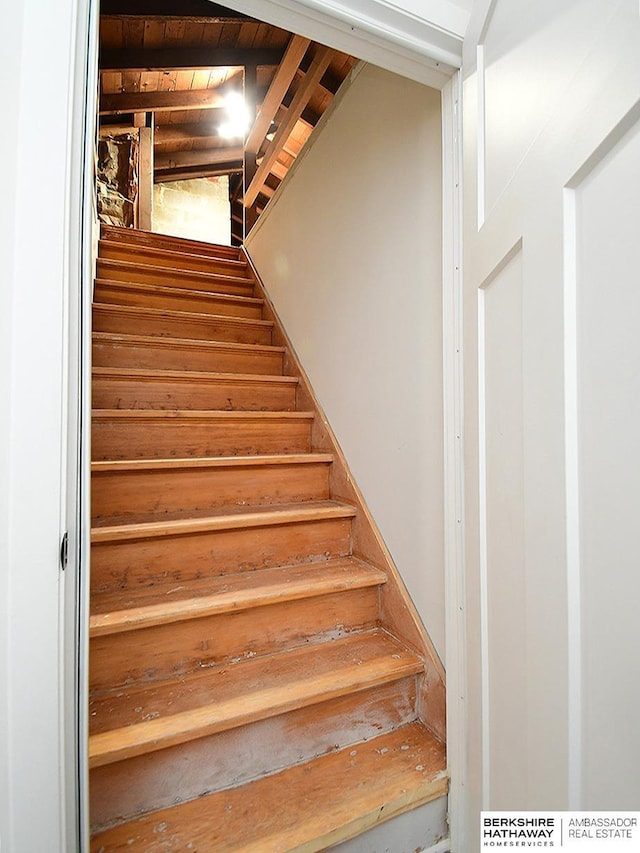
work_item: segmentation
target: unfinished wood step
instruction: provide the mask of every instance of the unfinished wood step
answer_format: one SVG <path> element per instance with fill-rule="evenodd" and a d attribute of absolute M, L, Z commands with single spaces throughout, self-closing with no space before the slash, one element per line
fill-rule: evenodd
<path fill-rule="evenodd" d="M 132 252 L 131 244 L 125 244 L 110 240 L 100 239 L 99 244 L 99 257 L 105 260 L 129 262 L 133 260 L 139 265 L 145 265 L 183 271 L 191 271 L 209 273 L 219 273 L 251 281 L 246 261 L 238 257 L 234 259 L 221 257 L 204 256 L 200 254 L 141 244 Z"/>
<path fill-rule="evenodd" d="M 203 272 L 151 265 L 133 260 L 109 260 L 99 257 L 97 261 L 97 278 L 117 282 L 167 286 L 176 289 L 209 293 L 214 292 L 247 297 L 253 296 L 254 284 L 253 279 L 223 272 Z M 242 272 L 246 273 L 246 267 Z"/>
<path fill-rule="evenodd" d="M 98 367 L 93 369 L 92 406 L 99 409 L 208 410 L 249 411 L 294 411 L 296 403 L 297 378 L 293 377 L 234 373 L 210 373 L 199 371 L 148 370 L 132 370 L 128 368 L 108 368 Z"/>
<path fill-rule="evenodd" d="M 306 571 L 302 567 L 240 573 L 225 580 L 212 579 L 209 586 L 214 593 L 186 599 L 194 585 L 202 592 L 208 587 L 205 581 L 188 584 L 165 584 L 156 588 L 160 603 L 95 615 L 92 619 L 95 633 L 90 642 L 90 687 L 94 690 L 110 689 L 132 683 L 142 684 L 172 679 L 230 662 L 343 636 L 376 626 L 378 615 L 378 587 L 384 576 L 369 567 L 336 570 L 328 566 L 326 579 L 315 565 Z M 276 578 L 262 579 L 263 573 L 292 580 L 288 590 Z M 117 594 L 108 597 L 119 606 Z M 126 597 L 127 601 L 136 601 L 136 595 Z M 99 606 L 101 597 L 96 595 L 94 602 Z"/>
<path fill-rule="evenodd" d="M 93 308 L 93 331 L 148 336 L 157 336 L 209 341 L 221 341 L 241 343 L 269 345 L 272 340 L 273 322 L 268 320 L 243 318 L 130 306 L 94 303 Z"/>
<path fill-rule="evenodd" d="M 154 284 L 131 283 L 102 279 L 96 279 L 94 290 L 94 301 L 102 303 L 135 306 L 146 308 L 166 309 L 186 312 L 262 319 L 263 300 L 249 296 L 233 295 L 215 292 L 207 292 Z"/>
<path fill-rule="evenodd" d="M 89 765 L 94 767 L 155 751 L 296 709 L 309 706 L 417 674 L 422 671 L 421 659 L 380 628 L 332 641 L 310 645 L 269 655 L 250 658 L 173 681 L 160 683 L 147 687 L 131 687 L 94 695 L 90 700 Z"/>
<path fill-rule="evenodd" d="M 95 523 L 155 520 L 207 513 L 226 506 L 256 506 L 329 499 L 329 470 L 333 457 L 328 454 L 290 455 L 188 459 L 133 460 L 94 462 L 91 467 L 91 511 Z"/>
<path fill-rule="evenodd" d="M 208 616 L 234 613 L 284 602 L 308 599 L 345 591 L 377 586 L 386 582 L 386 575 L 380 570 L 353 557 L 318 564 L 284 567 L 197 580 L 177 586 L 172 583 L 146 588 L 122 591 L 93 596 L 89 626 L 91 639 L 117 633 L 128 632 Z"/>
<path fill-rule="evenodd" d="M 92 355 L 94 367 L 123 368 L 134 370 L 166 370 L 269 375 L 282 375 L 285 352 L 285 348 L 262 345 L 204 341 L 136 335 L 118 335 L 106 332 L 94 332 L 93 337 Z"/>
<path fill-rule="evenodd" d="M 217 514 L 200 517 L 196 516 L 181 519 L 143 522 L 114 525 L 99 525 L 91 529 L 91 542 L 96 544 L 112 542 L 127 542 L 139 540 L 161 539 L 222 530 L 254 528 L 272 524 L 290 524 L 316 517 L 352 517 L 356 514 L 353 506 L 333 501 L 319 501 L 310 505 L 297 503 L 274 507 L 226 507 Z"/>
<path fill-rule="evenodd" d="M 311 430 L 313 415 L 308 412 L 245 412 L 118 410 L 94 410 L 92 420 L 92 455 L 94 460 L 150 458 L 232 456 L 261 455 L 265 454 L 308 453 L 311 449 Z"/>
<path fill-rule="evenodd" d="M 101 228 L 101 239 L 128 246 L 131 251 L 135 252 L 137 248 L 147 246 L 166 249 L 171 251 L 182 252 L 189 254 L 197 254 L 204 257 L 223 258 L 234 260 L 241 260 L 241 252 L 239 248 L 226 245 L 216 244 L 137 229 L 129 229 L 116 226 L 112 226 L 102 223 Z"/>
<path fill-rule="evenodd" d="M 403 679 L 282 714 L 155 752 L 95 768 L 90 771 L 90 810 L 92 831 L 96 832 L 145 813 L 175 805 L 177 796 L 184 802 L 209 793 L 239 786 L 290 767 L 339 750 L 393 731 L 417 718 L 416 677 L 408 677 Z M 175 784 L 179 779 L 179 795 Z"/>
<path fill-rule="evenodd" d="M 224 509 L 212 516 L 184 521 L 96 527 L 92 529 L 91 574 L 92 595 L 153 586 L 167 582 L 176 583 L 283 566 L 314 564 L 348 556 L 351 552 L 351 524 L 355 510 L 351 506 L 328 501 L 274 507 L 256 507 L 248 511 Z"/>
<path fill-rule="evenodd" d="M 91 842 L 91 853 L 162 853 L 166 850 L 215 851 L 219 853 L 317 853 L 416 807 L 446 795 L 448 786 L 444 748 L 416 721 L 365 742 L 354 744 L 241 786 L 221 791 L 146 815 L 95 835 Z"/>

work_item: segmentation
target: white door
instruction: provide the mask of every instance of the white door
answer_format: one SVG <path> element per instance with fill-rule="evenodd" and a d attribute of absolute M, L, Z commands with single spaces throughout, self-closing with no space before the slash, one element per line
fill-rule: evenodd
<path fill-rule="evenodd" d="M 480 809 L 638 809 L 640 801 L 640 729 L 636 724 L 640 693 L 640 440 L 640 22 L 638 0 L 480 0 L 468 31 L 463 67 L 464 213 L 463 239 L 466 490 L 467 711 L 469 720 L 466 837 L 456 850 L 478 850 Z"/>

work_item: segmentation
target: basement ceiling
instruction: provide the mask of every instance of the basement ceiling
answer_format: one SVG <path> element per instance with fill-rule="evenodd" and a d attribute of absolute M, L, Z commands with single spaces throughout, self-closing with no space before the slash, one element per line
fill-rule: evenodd
<path fill-rule="evenodd" d="M 235 223 L 232 229 L 238 241 L 241 237 L 242 207 L 246 208 L 249 224 L 263 211 L 356 61 L 356 58 L 204 0 L 102 0 L 100 20 L 100 94 L 99 107 L 101 131 L 147 125 L 154 130 L 154 182 L 229 175 Z M 250 111 L 246 134 L 224 137 L 222 130 L 228 119 L 229 94 L 242 93 Z"/>

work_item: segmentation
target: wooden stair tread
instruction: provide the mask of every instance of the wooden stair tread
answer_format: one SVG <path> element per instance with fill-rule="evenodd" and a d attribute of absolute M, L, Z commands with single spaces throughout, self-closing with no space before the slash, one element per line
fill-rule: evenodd
<path fill-rule="evenodd" d="M 228 315 L 219 315 L 168 309 L 109 303 L 93 302 L 93 311 L 126 315 L 138 318 L 159 317 L 170 319 L 178 319 L 183 322 L 222 322 L 234 325 L 273 329 L 274 321 L 257 318 L 243 317 L 236 317 Z"/>
<path fill-rule="evenodd" d="M 120 688 L 90 699 L 90 717 L 89 760 L 92 768 L 215 733 L 417 674 L 423 669 L 420 659 L 397 640 L 381 629 L 373 629 L 338 639 L 304 646 L 268 655 L 252 657 L 250 650 L 237 662 L 145 687 Z"/>
<path fill-rule="evenodd" d="M 135 252 L 135 245 L 142 245 L 171 246 L 173 251 L 185 251 L 190 254 L 200 253 L 205 257 L 229 257 L 233 259 L 241 259 L 241 251 L 239 247 L 210 243 L 189 238 L 178 237 L 154 232 L 145 231 L 141 229 L 123 228 L 119 226 L 112 226 L 101 223 L 101 239 L 119 244 L 129 245 Z"/>
<path fill-rule="evenodd" d="M 99 269 L 110 270 L 120 269 L 132 277 L 132 281 L 136 281 L 136 275 L 143 275 L 145 278 L 156 275 L 160 278 L 176 277 L 175 279 L 186 278 L 204 283 L 220 281 L 233 286 L 253 291 L 254 283 L 253 279 L 244 275 L 232 274 L 227 274 L 221 271 L 188 269 L 183 267 L 156 265 L 137 260 L 131 261 L 109 258 L 99 255 L 98 260 Z M 230 265 L 230 268 L 246 270 L 246 266 L 240 262 L 228 261 L 221 259 L 211 259 L 211 263 L 217 263 L 223 266 Z M 153 250 L 145 249 L 142 254 Z"/>
<path fill-rule="evenodd" d="M 316 853 L 357 835 L 385 820 L 445 795 L 448 787 L 444 749 L 419 723 L 414 722 L 368 741 L 327 754 L 239 787 L 218 792 L 149 814 L 98 834 L 92 840 L 91 853 L 160 853 L 169 850 L 215 851 L 219 853 Z"/>
<path fill-rule="evenodd" d="M 210 264 L 218 264 L 231 270 L 236 270 L 239 276 L 246 279 L 247 264 L 245 259 L 224 257 L 213 255 L 208 256 L 183 250 L 179 250 L 157 246 L 146 245 L 138 248 L 135 253 L 136 260 L 134 263 L 152 266 L 145 260 L 139 260 L 142 256 L 153 259 L 157 262 L 152 265 L 166 269 L 208 272 L 201 267 Z M 120 260 L 120 258 L 106 257 L 104 253 L 114 253 L 131 254 L 130 245 L 120 243 L 101 238 L 99 242 L 98 250 L 99 258 L 111 260 Z"/>
<path fill-rule="evenodd" d="M 284 354 L 285 347 L 261 344 L 250 344 L 220 341 L 205 341 L 197 339 L 176 338 L 165 336 L 156 336 L 121 334 L 109 332 L 93 332 L 92 336 L 95 343 L 105 342 L 110 343 L 126 343 L 141 346 L 191 349 L 202 351 L 210 350 L 249 354 L 254 353 Z"/>
<path fill-rule="evenodd" d="M 94 378 L 112 377 L 127 380 L 136 380 L 140 379 L 149 380 L 165 380 L 170 379 L 183 381 L 187 383 L 191 381 L 219 383 L 235 382 L 236 383 L 298 385 L 299 381 L 297 377 L 283 375 L 228 373 L 204 371 L 184 371 L 169 369 L 106 367 L 98 366 L 92 368 L 92 374 Z"/>
<path fill-rule="evenodd" d="M 206 516 L 163 521 L 157 521 L 112 525 L 106 524 L 93 527 L 91 531 L 91 543 L 99 543 L 123 541 L 185 535 L 204 532 L 300 523 L 315 520 L 338 518 L 352 518 L 355 514 L 355 510 L 352 506 L 334 501 L 311 501 L 302 503 L 272 506 L 260 506 L 249 509 L 245 507 L 225 507 L 213 514 L 209 512 Z"/>
<path fill-rule="evenodd" d="M 210 615 L 234 612 L 279 602 L 297 600 L 346 590 L 378 585 L 386 581 L 385 573 L 352 557 L 323 563 L 283 567 L 211 578 L 204 578 L 177 585 L 173 582 L 123 593 L 122 591 L 93 596 L 90 623 L 90 636 L 94 637 Z"/>
<path fill-rule="evenodd" d="M 153 459 L 111 460 L 91 462 L 91 473 L 127 471 L 138 471 L 193 468 L 226 468 L 289 465 L 294 464 L 329 463 L 333 462 L 333 455 L 326 453 L 311 453 L 307 454 L 289 454 L 235 457 L 220 457 Z"/>
<path fill-rule="evenodd" d="M 279 421 L 312 420 L 314 416 L 312 412 L 298 411 L 285 412 L 273 411 L 179 410 L 94 409 L 92 415 L 93 421 L 108 420 L 132 421 L 175 420 L 194 421 L 198 420 L 219 421 L 225 419 L 230 422 L 234 420 L 241 421 Z"/>
<path fill-rule="evenodd" d="M 193 297 L 198 299 L 223 301 L 232 305 L 262 307 L 265 301 L 257 297 L 225 293 L 213 290 L 209 291 L 193 289 L 173 287 L 161 284 L 151 284 L 140 282 L 128 282 L 101 278 L 97 278 L 95 284 L 96 289 L 103 287 L 128 291 L 148 296 L 153 294 L 160 295 L 174 295 L 182 298 Z"/>

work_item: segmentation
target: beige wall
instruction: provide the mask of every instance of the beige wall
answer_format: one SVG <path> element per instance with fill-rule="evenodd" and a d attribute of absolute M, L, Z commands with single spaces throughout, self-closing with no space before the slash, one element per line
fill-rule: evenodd
<path fill-rule="evenodd" d="M 358 483 L 440 654 L 444 654 L 442 359 L 441 256 L 441 121 L 439 92 L 372 66 L 364 66 L 348 88 L 247 241 L 247 248 L 263 278 L 340 443 Z"/>
<path fill-rule="evenodd" d="M 230 207 L 228 193 L 228 178 L 225 176 L 212 179 L 205 178 L 155 184 L 153 196 L 152 230 L 159 233 L 229 245 L 230 241 Z"/>

